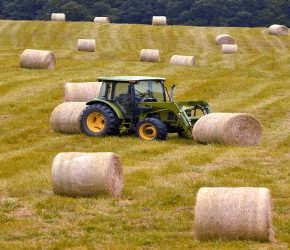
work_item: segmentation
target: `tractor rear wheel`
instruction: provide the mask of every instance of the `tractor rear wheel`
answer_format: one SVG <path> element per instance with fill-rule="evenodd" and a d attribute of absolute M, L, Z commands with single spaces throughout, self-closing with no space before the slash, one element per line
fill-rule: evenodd
<path fill-rule="evenodd" d="M 147 118 L 137 124 L 137 130 L 136 128 L 137 136 L 140 138 L 144 140 L 165 140 L 167 137 L 167 128 L 165 124 L 161 121 L 159 119 L 153 118 Z"/>
<path fill-rule="evenodd" d="M 117 116 L 113 110 L 105 105 L 101 104 L 95 104 L 87 107 L 83 112 L 81 116 L 81 127 L 82 131 L 86 133 L 89 136 L 95 136 L 111 135 L 115 135 L 119 133 L 119 120 Z"/>

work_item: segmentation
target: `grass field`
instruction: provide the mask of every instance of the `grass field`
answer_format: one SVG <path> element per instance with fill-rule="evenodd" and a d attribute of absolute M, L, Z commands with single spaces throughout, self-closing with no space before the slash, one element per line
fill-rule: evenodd
<path fill-rule="evenodd" d="M 134 249 L 138 248 L 151 249 L 161 248 L 166 249 L 288 249 L 290 240 L 290 37 L 269 36 L 263 28 L 213 28 L 172 26 L 154 27 L 143 25 L 104 25 L 70 22 L 65 23 L 10 21 L 0 21 L 0 186 L 0 249 Z M 263 141 L 258 147 L 240 147 L 217 145 L 199 145 L 188 139 L 182 139 L 173 134 L 167 141 L 144 142 L 133 136 L 91 138 L 84 135 L 66 135 L 54 133 L 49 125 L 50 114 L 54 107 L 63 101 L 63 83 L 71 81 L 94 81 L 97 77 L 106 75 L 139 75 L 162 76 L 167 78 L 167 86 L 177 82 L 176 99 L 181 100 L 207 99 L 215 112 L 246 112 L 254 115 L 263 125 Z M 194 240 L 193 229 L 195 197 L 198 189 L 204 186 L 248 186 L 267 187 L 272 191 L 274 224 L 278 243 L 274 244 L 245 241 L 202 243 Z M 109 151 L 119 154 L 123 162 L 125 183 L 121 200 L 105 196 L 89 198 L 70 198 L 57 196 L 52 193 L 50 170 L 52 159 L 57 153 L 68 151 L 93 152 Z M 54 50 L 57 57 L 57 68 L 53 71 L 19 69 L 19 56 L 25 48 Z M 218 46 L 214 42 L 215 36 L 225 32 L 234 36 L 240 48 L 239 53 L 232 55 L 222 55 Z M 195 55 L 197 66 L 193 68 L 169 66 L 168 62 L 172 54 Z M 157 48 L 161 50 L 162 63 L 139 63 L 139 51 L 143 48 Z M 76 51 L 77 38 L 96 38 L 97 52 L 89 53 Z"/>

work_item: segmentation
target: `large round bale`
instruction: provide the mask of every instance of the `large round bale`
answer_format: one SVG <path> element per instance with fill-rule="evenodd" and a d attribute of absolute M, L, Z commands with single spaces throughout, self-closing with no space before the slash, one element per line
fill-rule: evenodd
<path fill-rule="evenodd" d="M 64 13 L 52 13 L 51 16 L 51 21 L 66 21 L 66 17 Z"/>
<path fill-rule="evenodd" d="M 235 145 L 255 145 L 259 144 L 261 138 L 262 130 L 260 123 L 256 119 L 250 115 L 242 113 L 211 113 L 201 117 L 195 124 L 192 130 L 193 139 L 201 143 L 219 143 Z"/>
<path fill-rule="evenodd" d="M 99 95 L 100 90 L 102 82 L 91 82 L 75 83 L 71 83 L 69 82 L 64 84 L 64 96 L 65 102 L 87 102 L 93 99 L 93 98 L 97 98 Z"/>
<path fill-rule="evenodd" d="M 274 240 L 274 233 L 272 228 L 271 205 L 271 198 L 270 191 L 266 188 L 255 188 L 251 187 L 229 188 L 222 187 L 214 188 L 207 188 L 205 187 L 198 190 L 195 208 L 195 235 L 197 239 L 202 241 L 213 240 L 249 240 L 270 241 Z"/>
<path fill-rule="evenodd" d="M 77 46 L 77 48 L 79 51 L 94 52 L 96 48 L 96 43 L 95 39 L 78 39 Z"/>
<path fill-rule="evenodd" d="M 271 25 L 268 29 L 269 34 L 274 35 L 288 35 L 288 27 L 284 25 L 273 24 L 275 25 Z"/>
<path fill-rule="evenodd" d="M 80 120 L 83 111 L 86 107 L 86 102 L 66 102 L 59 105 L 55 108 L 51 114 L 50 121 L 51 126 L 54 131 L 57 132 L 70 134 L 77 133 L 81 133 Z"/>
<path fill-rule="evenodd" d="M 109 17 L 95 17 L 94 20 L 95 23 L 110 23 L 110 21 Z"/>
<path fill-rule="evenodd" d="M 153 16 L 152 19 L 152 25 L 157 26 L 166 26 L 167 24 L 167 20 L 166 16 Z"/>
<path fill-rule="evenodd" d="M 20 67 L 22 68 L 35 69 L 49 69 L 51 70 L 55 68 L 56 62 L 55 54 L 51 51 L 39 50 L 29 49 L 25 49 L 27 50 L 24 50 L 20 57 Z"/>
<path fill-rule="evenodd" d="M 173 55 L 170 60 L 170 64 L 175 65 L 190 66 L 194 66 L 195 64 L 195 60 L 194 56 L 175 55 Z"/>
<path fill-rule="evenodd" d="M 218 35 L 216 38 L 216 42 L 218 45 L 227 44 L 235 44 L 235 41 L 233 37 L 227 34 L 220 34 L 222 35 Z"/>
<path fill-rule="evenodd" d="M 227 54 L 232 54 L 237 52 L 238 50 L 238 45 L 236 44 L 222 44 L 222 53 Z"/>
<path fill-rule="evenodd" d="M 160 51 L 156 49 L 142 49 L 140 52 L 140 60 L 144 62 L 159 62 L 160 60 Z"/>
<path fill-rule="evenodd" d="M 90 153 L 68 152 L 66 153 L 61 153 L 57 154 L 52 163 L 52 178 L 53 190 L 55 194 L 70 196 L 74 197 L 79 196 L 90 196 L 105 193 L 111 194 L 113 197 L 120 196 L 123 185 L 123 181 L 122 166 L 118 156 L 113 153 L 103 152 L 105 153 Z"/>

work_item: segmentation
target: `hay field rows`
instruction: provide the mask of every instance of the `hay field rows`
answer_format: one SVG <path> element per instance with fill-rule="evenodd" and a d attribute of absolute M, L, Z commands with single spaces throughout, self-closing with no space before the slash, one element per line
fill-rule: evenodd
<path fill-rule="evenodd" d="M 153 248 L 178 249 L 287 249 L 290 243 L 290 90 L 290 37 L 269 36 L 264 28 L 212 28 L 172 26 L 154 27 L 143 25 L 98 25 L 93 23 L 69 22 L 63 23 L 12 21 L 0 21 L 0 225 L 0 249 L 93 249 L 99 248 L 120 249 Z M 227 112 L 246 112 L 254 115 L 261 123 L 264 129 L 262 144 L 256 147 L 240 147 L 216 145 L 198 145 L 189 139 L 182 139 L 172 134 L 165 142 L 146 142 L 131 136 L 99 138 L 90 138 L 84 135 L 66 135 L 53 133 L 49 125 L 49 116 L 54 107 L 63 101 L 63 83 L 70 81 L 94 81 L 96 77 L 105 75 L 142 75 L 163 76 L 167 78 L 167 86 L 177 82 L 176 98 L 180 100 L 203 99 L 210 103 L 214 111 Z M 272 192 L 274 225 L 278 244 L 261 243 L 248 241 L 199 243 L 193 240 L 193 209 L 197 190 L 203 186 L 260 186 L 269 188 Z M 57 153 L 67 151 L 93 152 L 106 151 L 118 153 L 124 165 L 125 181 L 124 192 L 120 200 L 104 196 L 100 197 L 72 199 L 53 195 L 50 181 L 51 161 Z M 19 54 L 26 48 L 54 50 L 57 57 L 57 68 L 53 71 L 19 69 Z M 240 49 L 236 55 L 222 55 L 219 48 L 214 44 L 214 37 L 221 33 L 229 33 L 235 37 Z M 193 68 L 169 66 L 168 62 L 172 54 L 195 55 L 197 66 Z M 161 50 L 162 63 L 139 63 L 139 51 L 143 48 L 157 48 Z M 76 52 L 77 38 L 96 38 L 97 48 L 95 53 Z"/>

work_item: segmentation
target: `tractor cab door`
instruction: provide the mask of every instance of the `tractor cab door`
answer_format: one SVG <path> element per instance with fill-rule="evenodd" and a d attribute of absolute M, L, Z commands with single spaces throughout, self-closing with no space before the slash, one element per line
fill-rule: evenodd
<path fill-rule="evenodd" d="M 113 102 L 114 103 L 119 107 L 123 115 L 126 119 L 132 119 L 133 113 L 133 109 L 134 105 L 132 95 L 132 88 L 131 84 L 126 82 L 106 81 L 107 82 L 103 82 L 100 92 L 99 97 L 102 99 Z"/>
<path fill-rule="evenodd" d="M 133 118 L 134 110 L 134 105 L 132 91 L 132 86 L 130 83 L 120 82 L 115 82 L 113 85 L 113 91 L 112 96 L 113 100 L 121 110 L 123 114 L 126 119 L 131 119 Z"/>

